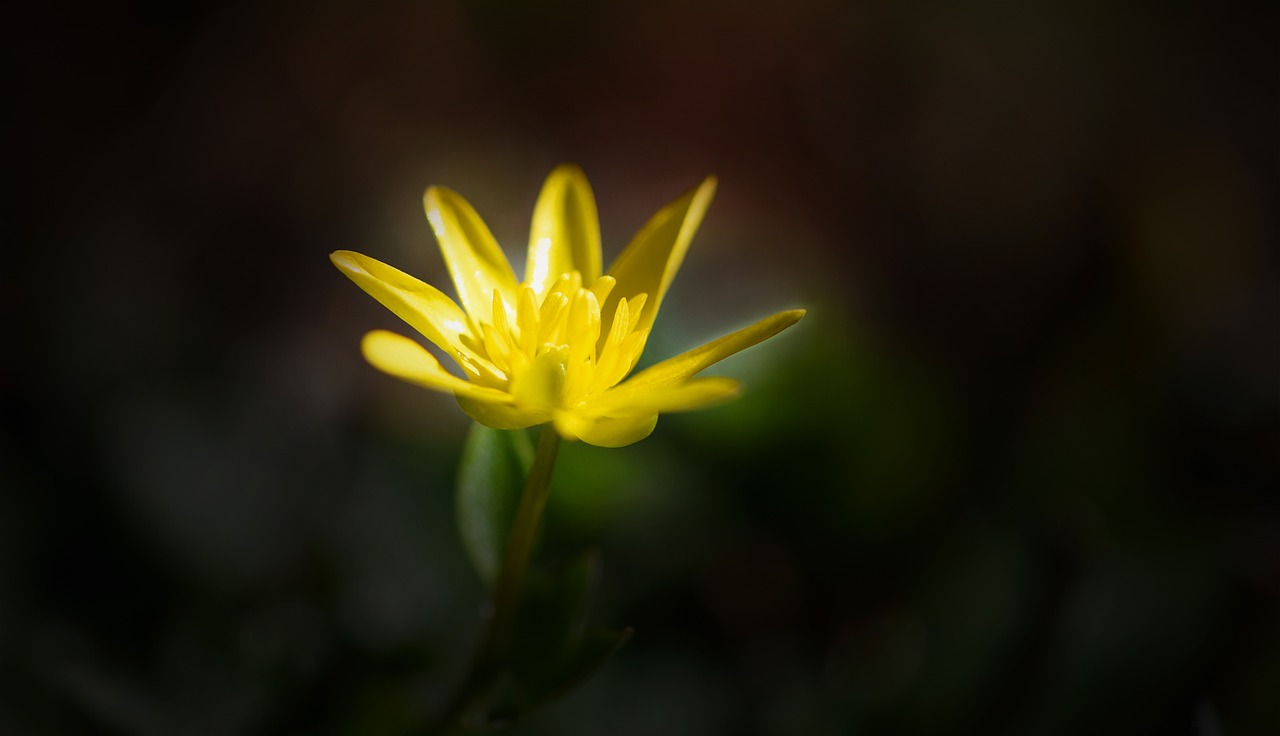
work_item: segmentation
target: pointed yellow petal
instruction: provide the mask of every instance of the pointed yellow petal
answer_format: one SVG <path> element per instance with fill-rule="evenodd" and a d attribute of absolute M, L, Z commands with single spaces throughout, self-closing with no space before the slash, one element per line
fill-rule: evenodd
<path fill-rule="evenodd" d="M 492 315 L 492 294 L 496 288 L 508 304 L 515 304 L 516 279 L 507 259 L 499 247 L 490 231 L 469 203 L 455 192 L 442 187 L 429 187 L 424 196 L 424 205 L 427 216 L 435 232 L 463 308 L 478 322 L 490 322 Z"/>
<path fill-rule="evenodd" d="M 406 322 L 434 344 L 451 355 L 456 355 L 460 352 L 470 352 L 460 340 L 460 335 L 468 333 L 465 314 L 448 296 L 431 286 L 375 259 L 350 251 L 336 251 L 330 255 L 331 261 L 356 284 Z"/>
<path fill-rule="evenodd" d="M 610 387 L 622 377 L 619 369 L 624 356 L 620 355 L 622 342 L 629 333 L 630 323 L 629 301 L 624 297 L 619 302 L 613 318 L 611 330 L 600 349 L 590 388 L 590 392 L 597 392 Z"/>
<path fill-rule="evenodd" d="M 367 360 L 376 368 L 388 374 L 429 389 L 467 397 L 479 401 L 506 404 L 512 403 L 511 395 L 496 389 L 477 386 L 446 371 L 431 353 L 413 340 L 385 330 L 374 330 L 365 335 L 361 345 L 362 352 Z"/>
<path fill-rule="evenodd" d="M 806 314 L 804 309 L 781 312 L 764 319 L 748 327 L 725 336 L 680 355 L 654 365 L 638 373 L 617 387 L 612 391 L 645 391 L 655 387 L 672 385 L 683 382 L 703 369 L 740 351 L 757 344 L 775 335 L 799 321 Z"/>
<path fill-rule="evenodd" d="M 517 308 L 517 318 L 516 323 L 518 334 L 517 351 L 523 353 L 533 354 L 536 349 L 538 334 L 538 325 L 539 309 L 536 295 L 530 287 L 526 285 L 520 287 Z"/>
<path fill-rule="evenodd" d="M 639 330 L 652 325 L 666 291 L 680 266 L 691 241 L 714 195 L 716 184 L 714 177 L 708 177 L 701 184 L 662 209 L 649 220 L 609 268 L 608 274 L 616 278 L 617 284 L 602 307 L 603 314 L 612 316 L 621 297 L 633 298 L 640 293 L 649 294 L 649 307 L 639 316 Z"/>
<path fill-rule="evenodd" d="M 579 439 L 594 446 L 613 448 L 625 446 L 646 438 L 654 430 L 658 418 L 656 414 L 641 416 L 594 418 L 568 412 L 562 412 L 556 416 L 555 423 L 556 430 L 563 436 L 570 439 Z"/>
<path fill-rule="evenodd" d="M 541 299 L 560 275 L 576 269 L 581 273 L 584 283 L 593 284 L 601 274 L 601 242 L 597 210 L 593 194 L 582 170 L 574 165 L 562 165 L 549 174 L 535 206 L 530 236 L 525 279 Z"/>
<path fill-rule="evenodd" d="M 607 300 L 610 293 L 616 285 L 616 280 L 611 276 L 605 275 L 597 279 L 591 284 L 590 289 L 596 296 L 598 302 L 603 303 Z"/>
<path fill-rule="evenodd" d="M 580 407 L 580 413 L 590 416 L 632 416 L 695 410 L 738 397 L 741 390 L 740 382 L 727 378 L 714 377 L 693 380 L 675 385 L 657 385 L 628 389 L 625 385 L 617 389 L 606 391 Z"/>

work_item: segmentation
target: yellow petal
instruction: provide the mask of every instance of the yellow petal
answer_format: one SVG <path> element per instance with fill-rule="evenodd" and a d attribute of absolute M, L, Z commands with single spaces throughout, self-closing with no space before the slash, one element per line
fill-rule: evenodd
<path fill-rule="evenodd" d="M 654 365 L 638 373 L 611 391 L 646 391 L 655 387 L 668 386 L 683 382 L 708 366 L 767 339 L 796 323 L 806 312 L 802 309 L 777 313 L 752 325 L 682 354 Z"/>
<path fill-rule="evenodd" d="M 617 417 L 602 417 L 594 418 L 568 412 L 561 412 L 555 419 L 556 430 L 563 436 L 570 439 L 579 439 L 594 446 L 613 448 L 625 446 L 646 438 L 654 430 L 658 418 L 656 414 L 641 416 Z"/>
<path fill-rule="evenodd" d="M 477 386 L 446 371 L 432 354 L 413 340 L 385 330 L 376 330 L 365 334 L 360 348 L 366 359 L 376 368 L 388 374 L 429 389 L 467 397 L 479 401 L 502 404 L 512 404 L 511 395 L 497 389 Z"/>
<path fill-rule="evenodd" d="M 525 280 L 541 299 L 560 275 L 575 270 L 581 273 L 584 283 L 592 284 L 599 278 L 601 270 L 601 241 L 597 210 L 592 191 L 581 169 L 572 165 L 561 165 L 550 174 L 543 187 L 535 206 L 530 236 Z"/>
<path fill-rule="evenodd" d="M 579 409 L 579 413 L 589 416 L 633 416 L 696 410 L 737 397 L 741 390 L 740 382 L 727 378 L 714 377 L 693 380 L 675 385 L 652 385 L 636 388 L 620 387 L 603 393 L 587 402 Z"/>
<path fill-rule="evenodd" d="M 609 316 L 614 314 L 618 300 L 624 297 L 630 299 L 641 293 L 649 294 L 649 305 L 640 316 L 638 329 L 648 328 L 652 325 L 666 291 L 680 266 L 691 241 L 714 195 L 716 184 L 714 177 L 708 177 L 701 184 L 662 209 L 649 220 L 609 268 L 608 274 L 616 278 L 617 284 L 602 307 L 602 313 Z"/>
<path fill-rule="evenodd" d="M 532 412 L 516 406 L 471 398 L 459 394 L 455 396 L 459 405 L 471 418 L 491 428 L 508 430 L 513 429 L 520 429 L 544 423 L 550 420 L 551 416 L 547 413 Z"/>
<path fill-rule="evenodd" d="M 453 356 L 465 349 L 458 337 L 468 332 L 465 314 L 449 297 L 433 287 L 384 263 L 358 253 L 339 250 L 330 255 L 331 261 L 356 284 L 406 322 L 434 344 Z"/>
<path fill-rule="evenodd" d="M 427 216 L 435 232 L 463 308 L 478 322 L 490 322 L 492 315 L 492 295 L 496 288 L 508 305 L 515 305 L 516 279 L 507 259 L 487 227 L 469 203 L 455 192 L 442 187 L 429 187 L 423 199 Z"/>
<path fill-rule="evenodd" d="M 720 378 L 706 378 L 675 386 L 655 386 L 646 390 L 622 392 L 616 390 L 608 391 L 575 410 L 557 412 L 555 418 L 556 430 L 563 436 L 603 447 L 620 447 L 646 438 L 655 428 L 659 413 L 686 411 L 702 408 L 736 397 L 740 391 L 740 384 L 730 379 Z"/>

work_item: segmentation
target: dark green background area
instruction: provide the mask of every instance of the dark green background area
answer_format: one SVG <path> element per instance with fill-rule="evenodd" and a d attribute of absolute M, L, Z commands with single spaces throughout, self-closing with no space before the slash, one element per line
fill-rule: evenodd
<path fill-rule="evenodd" d="M 0 412 L 0 734 L 393 734 L 444 698 L 476 642 L 483 591 L 454 527 L 453 482 L 468 422 L 453 402 L 376 373 L 357 352 L 366 329 L 407 329 L 327 263 L 329 251 L 353 248 L 443 286 L 448 279 L 419 203 L 427 184 L 453 187 L 476 205 L 519 268 L 537 187 L 558 162 L 580 163 L 596 188 L 608 262 L 652 212 L 709 173 L 721 189 L 664 306 L 645 359 L 655 362 L 783 308 L 809 308 L 799 326 L 710 372 L 744 379 L 748 393 L 731 406 L 662 419 L 651 439 L 617 451 L 566 444 L 554 483 L 542 560 L 549 563 L 597 545 L 605 571 L 594 622 L 637 632 L 597 679 L 510 731 L 527 735 L 1146 734 L 1247 735 L 1280 732 L 1280 269 L 1275 247 L 1280 173 L 1277 15 L 1208 4 L 789 2 L 385 2 L 31 4 L 5 21 L 11 96 L 5 167 L 12 184 L 0 296 L 6 328 Z"/>

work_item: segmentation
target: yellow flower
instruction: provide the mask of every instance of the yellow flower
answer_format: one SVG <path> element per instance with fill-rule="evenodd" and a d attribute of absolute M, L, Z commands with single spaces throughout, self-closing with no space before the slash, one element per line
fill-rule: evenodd
<path fill-rule="evenodd" d="M 331 253 L 331 261 L 358 285 L 456 361 L 467 380 L 451 374 L 418 342 L 381 329 L 366 334 L 361 352 L 372 365 L 389 374 L 433 390 L 453 393 L 463 410 L 481 424 L 500 429 L 518 429 L 552 421 L 560 436 L 614 448 L 638 441 L 651 434 L 660 413 L 698 409 L 737 396 L 740 384 L 728 378 L 693 378 L 707 366 L 770 337 L 800 320 L 805 310 L 786 311 L 642 371 L 623 382 L 640 357 L 662 301 L 715 191 L 712 177 L 659 211 L 638 233 L 605 274 L 601 274 L 600 233 L 594 197 L 582 171 L 564 164 L 550 174 L 535 205 L 524 281 L 520 283 L 488 228 L 464 198 L 446 188 L 430 187 L 423 201 L 459 298 L 459 304 L 431 286 L 375 259 L 347 250 Z"/>

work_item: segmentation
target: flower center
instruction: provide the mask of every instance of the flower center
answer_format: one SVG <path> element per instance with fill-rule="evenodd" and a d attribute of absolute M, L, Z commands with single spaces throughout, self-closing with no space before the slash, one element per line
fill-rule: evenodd
<path fill-rule="evenodd" d="M 601 309 L 617 282 L 606 274 L 586 288 L 577 270 L 561 275 L 541 300 L 530 284 L 518 286 L 515 305 L 508 304 L 496 289 L 493 296 L 493 316 L 491 322 L 475 322 L 462 341 L 475 355 L 459 354 L 473 381 L 518 394 L 523 381 L 549 381 L 553 384 L 551 402 L 557 407 L 572 407 L 621 381 L 636 364 L 650 330 L 637 328 L 647 294 L 619 299 L 609 322 L 603 322 Z"/>

